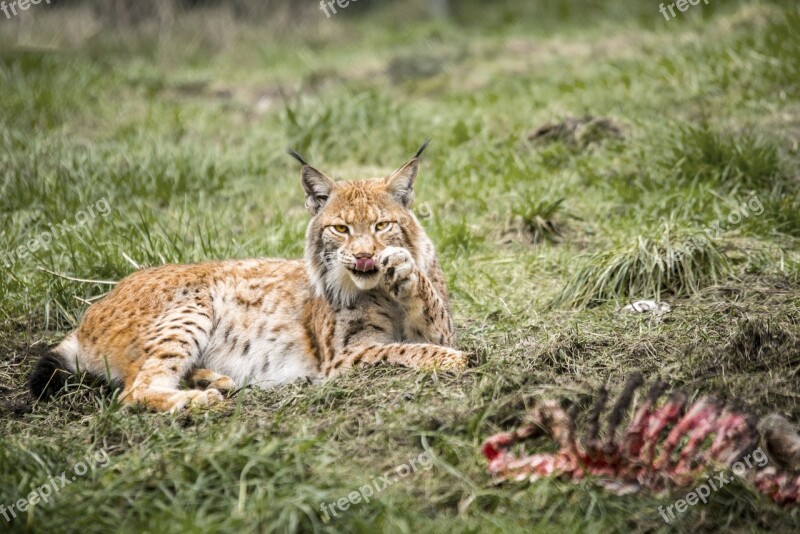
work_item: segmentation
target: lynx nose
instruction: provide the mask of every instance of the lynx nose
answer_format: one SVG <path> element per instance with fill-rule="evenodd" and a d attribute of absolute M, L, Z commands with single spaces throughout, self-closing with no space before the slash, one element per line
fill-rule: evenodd
<path fill-rule="evenodd" d="M 373 259 L 373 255 L 369 253 L 359 253 L 355 255 L 356 261 L 355 270 L 363 272 L 367 272 L 371 271 L 375 269 L 375 263 Z"/>

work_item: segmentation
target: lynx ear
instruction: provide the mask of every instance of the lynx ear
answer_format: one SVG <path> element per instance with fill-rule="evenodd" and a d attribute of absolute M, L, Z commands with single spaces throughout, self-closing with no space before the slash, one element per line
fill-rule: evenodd
<path fill-rule="evenodd" d="M 294 150 L 289 150 L 289 154 L 299 161 L 303 166 L 301 170 L 301 178 L 306 197 L 305 202 L 306 209 L 314 216 L 320 211 L 327 201 L 332 191 L 336 186 L 335 181 L 314 167 L 309 164 L 298 154 Z"/>
<path fill-rule="evenodd" d="M 413 159 L 409 161 L 401 167 L 385 178 L 390 194 L 402 205 L 407 208 L 412 205 L 414 197 L 413 185 L 417 175 L 419 167 L 419 159 L 422 153 L 428 145 L 430 140 L 427 140 L 418 150 Z"/>
<path fill-rule="evenodd" d="M 301 172 L 302 183 L 306 194 L 305 205 L 308 210 L 312 215 L 316 215 L 320 211 L 327 201 L 332 191 L 336 186 L 335 181 L 317 169 L 309 165 L 304 165 Z"/>

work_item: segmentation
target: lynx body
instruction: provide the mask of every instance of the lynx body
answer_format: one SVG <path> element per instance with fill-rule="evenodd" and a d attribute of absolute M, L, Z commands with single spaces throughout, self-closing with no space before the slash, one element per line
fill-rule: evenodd
<path fill-rule="evenodd" d="M 30 380 L 35 397 L 49 397 L 64 384 L 61 371 L 84 372 L 107 377 L 123 386 L 121 397 L 125 404 L 141 404 L 158 411 L 176 411 L 189 404 L 206 405 L 223 399 L 222 393 L 249 384 L 268 388 L 302 378 L 317 381 L 358 365 L 386 362 L 422 369 L 463 369 L 466 365 L 466 354 L 452 348 L 454 336 L 444 279 L 432 244 L 412 212 L 413 187 L 423 146 L 413 159 L 385 178 L 338 183 L 303 161 L 301 176 L 311 220 L 308 226 L 304 260 L 257 259 L 220 261 L 189 265 L 167 265 L 137 272 L 122 280 L 108 296 L 89 307 L 78 328 L 41 359 Z M 179 389 L 183 378 L 188 379 L 193 389 Z"/>

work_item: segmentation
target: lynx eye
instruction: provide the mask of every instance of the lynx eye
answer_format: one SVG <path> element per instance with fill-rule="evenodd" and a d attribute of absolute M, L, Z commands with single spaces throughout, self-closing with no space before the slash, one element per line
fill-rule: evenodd
<path fill-rule="evenodd" d="M 376 231 L 380 231 L 384 230 L 388 228 L 390 223 L 387 221 L 383 221 L 375 224 L 375 229 Z"/>
<path fill-rule="evenodd" d="M 338 225 L 333 225 L 333 229 L 338 233 L 343 234 L 348 234 L 349 232 L 349 227 L 346 225 L 340 224 L 336 224 Z"/>

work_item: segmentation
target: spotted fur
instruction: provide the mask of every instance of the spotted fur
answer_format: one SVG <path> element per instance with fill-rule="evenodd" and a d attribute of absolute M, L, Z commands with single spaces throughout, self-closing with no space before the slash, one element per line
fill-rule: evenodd
<path fill-rule="evenodd" d="M 270 387 L 301 379 L 320 380 L 359 365 L 387 362 L 415 368 L 460 370 L 466 366 L 466 354 L 452 348 L 454 334 L 445 284 L 432 244 L 412 212 L 413 188 L 419 165 L 419 154 L 388 177 L 338 183 L 302 160 L 301 176 L 311 220 L 307 228 L 305 260 L 260 259 L 221 261 L 189 265 L 168 265 L 136 272 L 120 282 L 108 296 L 89 307 L 78 329 L 69 334 L 51 353 L 31 378 L 31 387 L 37 398 L 51 393 L 56 361 L 66 370 L 106 376 L 124 386 L 121 398 L 125 404 L 141 404 L 158 411 L 177 411 L 189 404 L 206 405 L 223 400 L 222 393 L 247 384 Z M 178 386 L 185 377 L 193 388 L 184 391 Z"/>

